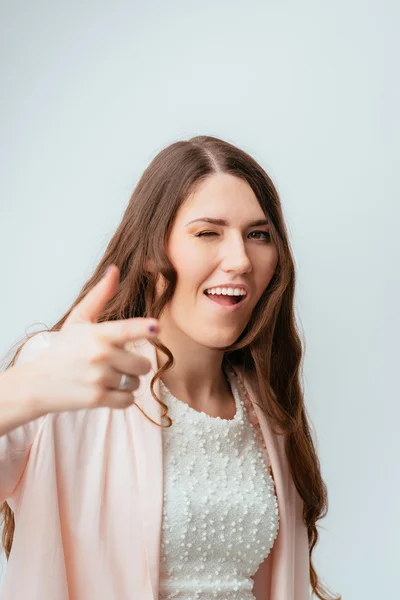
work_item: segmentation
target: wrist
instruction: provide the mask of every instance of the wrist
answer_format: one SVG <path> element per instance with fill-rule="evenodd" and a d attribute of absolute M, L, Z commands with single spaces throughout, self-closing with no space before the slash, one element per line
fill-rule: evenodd
<path fill-rule="evenodd" d="M 43 394 L 40 393 L 40 386 L 35 375 L 35 371 L 33 365 L 26 363 L 27 364 L 16 365 L 14 374 L 17 379 L 17 388 L 19 391 L 19 399 L 27 415 L 29 415 L 29 421 L 40 417 L 47 413 L 43 401 Z"/>

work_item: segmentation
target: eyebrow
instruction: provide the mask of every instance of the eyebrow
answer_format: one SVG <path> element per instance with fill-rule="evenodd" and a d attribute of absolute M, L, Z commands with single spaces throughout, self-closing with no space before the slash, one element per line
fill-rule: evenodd
<path fill-rule="evenodd" d="M 186 226 L 187 226 L 196 222 L 204 222 L 216 225 L 224 226 L 228 226 L 228 222 L 224 219 L 220 219 L 205 217 L 201 217 L 203 218 L 198 218 L 191 221 L 186 224 Z M 268 225 L 269 223 L 267 219 L 261 219 L 249 223 L 247 227 L 252 227 L 257 226 Z"/>

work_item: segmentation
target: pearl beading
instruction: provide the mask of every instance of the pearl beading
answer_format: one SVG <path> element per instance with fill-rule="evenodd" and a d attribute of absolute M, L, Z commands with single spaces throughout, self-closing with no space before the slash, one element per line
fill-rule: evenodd
<path fill-rule="evenodd" d="M 254 422 L 255 415 L 250 412 L 249 401 L 234 373 L 227 369 L 226 374 L 230 383 L 236 406 L 236 416 L 231 420 L 212 417 L 203 412 L 199 412 L 173 396 L 160 380 L 160 392 L 173 423 L 170 428 L 163 429 L 164 467 L 164 486 L 159 600 L 254 600 L 252 577 L 271 550 L 278 533 L 279 523 L 278 505 L 267 453 Z"/>

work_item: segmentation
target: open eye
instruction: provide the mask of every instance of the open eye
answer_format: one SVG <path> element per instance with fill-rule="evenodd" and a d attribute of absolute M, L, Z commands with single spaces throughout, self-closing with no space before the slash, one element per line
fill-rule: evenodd
<path fill-rule="evenodd" d="M 271 239 L 271 235 L 270 232 L 265 231 L 261 230 L 257 230 L 252 232 L 248 235 L 257 234 L 261 234 L 267 237 L 262 238 L 258 237 L 255 239 L 259 239 L 263 241 L 268 241 Z"/>

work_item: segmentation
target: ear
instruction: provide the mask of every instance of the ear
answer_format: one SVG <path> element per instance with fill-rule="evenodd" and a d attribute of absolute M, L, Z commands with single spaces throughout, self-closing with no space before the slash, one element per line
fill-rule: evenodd
<path fill-rule="evenodd" d="M 147 272 L 152 273 L 156 272 L 155 271 L 155 267 L 154 263 L 152 259 L 147 259 L 145 267 Z"/>

